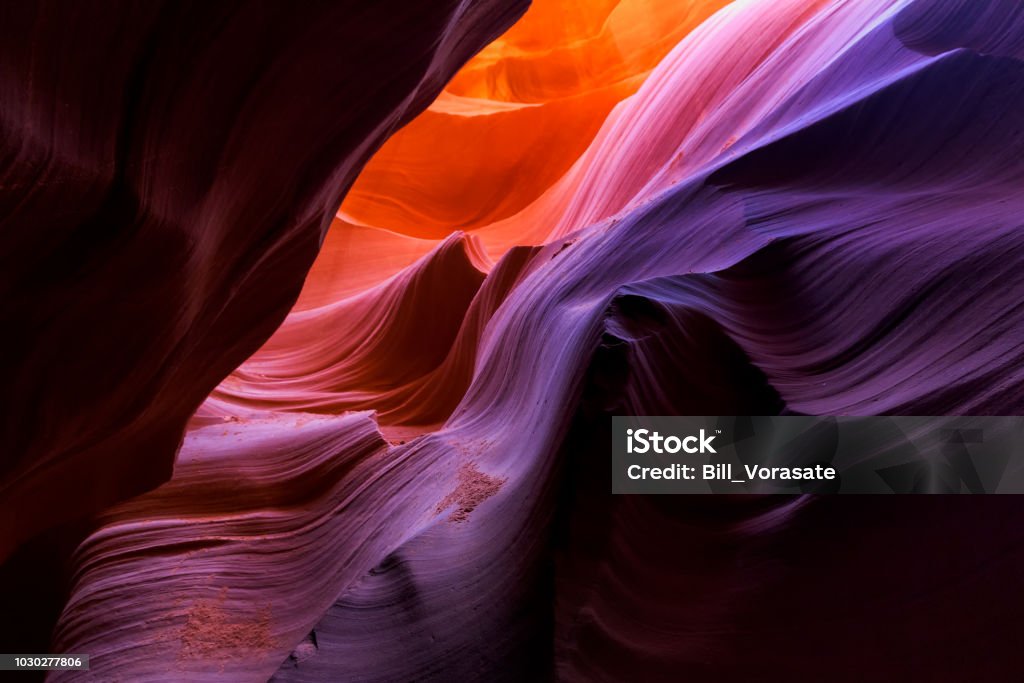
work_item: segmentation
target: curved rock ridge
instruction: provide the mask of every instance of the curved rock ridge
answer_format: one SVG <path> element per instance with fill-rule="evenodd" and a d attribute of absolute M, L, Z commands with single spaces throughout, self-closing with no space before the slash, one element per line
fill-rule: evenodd
<path fill-rule="evenodd" d="M 460 65 L 519 17 L 527 3 L 455 0 L 419 5 L 388 0 L 359 8 L 353 3 L 303 5 L 230 2 L 203 9 L 172 3 L 109 3 L 64 7 L 28 4 L 5 9 L 0 132 L 2 136 L 0 312 L 7 343 L 3 364 L 0 558 L 41 529 L 88 514 L 167 479 L 185 421 L 220 380 L 261 345 L 293 305 L 333 213 L 364 162 L 389 134 L 426 107 Z"/>
<path fill-rule="evenodd" d="M 438 425 L 448 417 L 472 379 L 478 345 L 489 321 L 538 249 L 514 246 L 497 264 L 490 264 L 475 238 L 458 233 L 451 237 L 422 259 L 380 285 L 325 307 L 294 312 L 267 344 L 218 387 L 193 418 L 193 425 L 265 409 L 310 411 L 332 413 L 356 409 L 374 409 L 383 425 Z M 486 280 L 480 268 L 490 269 Z"/>
<path fill-rule="evenodd" d="M 248 419 L 237 418 L 191 431 L 182 446 L 171 481 L 155 490 L 107 511 L 99 520 L 101 527 L 76 552 L 75 588 L 53 642 L 62 652 L 84 647 L 93 657 L 89 675 L 100 680 L 156 680 L 161 679 L 216 680 L 226 674 L 238 679 L 265 680 L 330 603 L 334 583 L 346 564 L 331 557 L 330 544 L 353 559 L 360 574 L 376 554 L 371 550 L 361 563 L 350 552 L 359 543 L 353 529 L 342 530 L 339 512 L 357 505 L 359 479 L 351 476 L 361 468 L 379 474 L 390 464 L 386 444 L 369 415 L 355 413 L 344 416 L 280 415 Z M 367 551 L 388 536 L 368 527 L 363 533 Z M 260 559 L 276 557 L 283 562 L 272 570 Z M 108 637 L 128 629 L 136 635 L 126 640 Z M 276 595 L 265 594 L 266 586 L 277 584 Z M 395 503 L 409 499 L 396 490 Z M 297 575 L 320 580 L 295 581 Z M 78 675 L 69 671 L 64 677 L 73 680 Z"/>
<path fill-rule="evenodd" d="M 455 234 L 422 259 L 383 284 L 358 295 L 321 308 L 297 312 L 288 317 L 271 339 L 213 393 L 214 399 L 233 400 L 257 407 L 282 407 L 329 412 L 371 407 L 381 394 L 388 394 L 434 370 L 446 357 L 485 275 L 474 264 L 475 240 Z M 426 330 L 419 316 L 427 316 L 431 324 Z"/>
<path fill-rule="evenodd" d="M 669 680 L 832 679 L 1004 679 L 1018 668 L 1019 573 L 1024 569 L 1022 504 L 1010 496 L 918 498 L 610 496 L 608 483 L 611 414 L 1021 414 L 1024 410 L 1024 238 L 1021 233 L 1024 85 L 1019 13 L 1004 3 L 908 0 L 825 2 L 747 0 L 712 11 L 703 4 L 651 3 L 652 11 L 697 17 L 668 51 L 613 60 L 608 77 L 578 69 L 568 81 L 533 83 L 566 52 L 602 42 L 619 4 L 597 2 L 576 24 L 514 33 L 468 65 L 423 121 L 442 111 L 448 125 L 549 106 L 549 100 L 610 82 L 637 87 L 604 111 L 594 133 L 581 126 L 578 152 L 552 148 L 552 173 L 505 200 L 508 171 L 537 172 L 536 137 L 478 150 L 445 150 L 436 180 L 420 167 L 436 122 L 404 129 L 416 154 L 385 150 L 366 186 L 388 221 L 421 210 L 423 230 L 358 218 L 343 206 L 300 304 L 264 346 L 217 388 L 195 416 L 171 479 L 161 487 L 103 512 L 74 556 L 75 579 L 56 631 L 55 648 L 94 653 L 94 679 L 166 680 L 168 667 L 187 680 Z M 474 188 L 472 199 L 431 202 L 431 189 Z M 448 155 L 488 168 L 469 182 Z M 364 238 L 371 249 L 393 246 L 393 259 L 353 251 Z M 540 3 L 537 18 L 576 5 Z"/>
<path fill-rule="evenodd" d="M 612 108 L 635 92 L 652 70 L 677 43 L 716 10 L 726 4 L 726 0 L 675 1 L 671 0 L 547 0 L 535 3 L 523 19 L 469 62 L 422 115 L 388 141 L 360 176 L 339 211 L 338 216 L 357 224 L 425 238 L 442 238 L 454 229 L 474 230 L 513 215 L 531 203 L 568 169 L 588 146 Z"/>

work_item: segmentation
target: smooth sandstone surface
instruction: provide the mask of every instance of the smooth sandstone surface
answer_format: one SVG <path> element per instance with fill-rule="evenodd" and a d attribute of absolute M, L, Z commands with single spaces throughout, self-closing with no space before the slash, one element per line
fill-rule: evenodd
<path fill-rule="evenodd" d="M 1024 17 L 1014 3 L 951 1 L 541 2 L 497 40 L 523 7 L 500 3 L 396 5 L 298 20 L 223 21 L 173 41 L 197 66 L 137 76 L 159 62 L 159 49 L 121 75 L 142 93 L 122 119 L 94 123 L 121 141 L 110 150 L 92 137 L 54 143 L 46 116 L 95 116 L 98 90 L 82 88 L 71 114 L 48 98 L 15 100 L 32 114 L 3 113 L 1 130 L 25 129 L 14 168 L 40 174 L 7 209 L 8 277 L 16 354 L 7 429 L 16 448 L 3 493 L 21 521 L 9 522 L 11 545 L 61 521 L 89 520 L 70 557 L 69 592 L 53 632 L 52 651 L 92 653 L 95 680 L 666 680 L 1002 678 L 1017 667 L 1024 508 L 1014 497 L 612 497 L 608 477 L 611 414 L 1020 414 L 1024 409 L 1023 210 Z M 218 82 L 216 69 L 259 55 L 268 60 Z M 179 130 L 214 95 L 232 106 Z M 261 46 L 250 53 L 221 43 L 235 29 Z M 372 38 L 405 36 L 401 50 Z M 342 30 L 351 40 L 309 40 Z M 354 184 L 359 167 L 393 133 Z M 99 191 L 86 179 L 111 174 Z"/>

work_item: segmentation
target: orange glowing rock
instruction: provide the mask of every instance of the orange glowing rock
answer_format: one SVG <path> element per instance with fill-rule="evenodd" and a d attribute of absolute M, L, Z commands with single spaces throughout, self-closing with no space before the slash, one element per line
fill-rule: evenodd
<path fill-rule="evenodd" d="M 455 229 L 472 230 L 509 217 L 530 204 L 567 171 L 589 145 L 615 105 L 636 92 L 653 68 L 684 37 L 726 1 L 688 2 L 638 0 L 608 1 L 553 0 L 535 3 L 521 21 L 469 62 L 427 111 L 391 138 L 367 165 L 341 207 L 338 215 L 352 223 L 373 226 L 417 237 L 441 239 Z"/>

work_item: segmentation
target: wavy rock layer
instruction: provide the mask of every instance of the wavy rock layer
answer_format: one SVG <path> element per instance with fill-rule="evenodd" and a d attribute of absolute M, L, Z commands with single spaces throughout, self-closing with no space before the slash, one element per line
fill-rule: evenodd
<path fill-rule="evenodd" d="M 217 383 L 262 344 L 292 307 L 340 199 L 371 154 L 394 130 L 423 110 L 462 63 L 511 24 L 526 7 L 525 1 L 386 2 L 303 4 L 224 2 L 209 6 L 175 3 L 18 4 L 1 9 L 0 138 L 0 326 L 4 328 L 0 397 L 0 560 L 38 533 L 61 524 L 77 525 L 86 516 L 168 480 L 186 421 Z M 39 549 L 28 549 L 7 578 L 26 577 L 30 587 Z"/>
<path fill-rule="evenodd" d="M 1021 232 L 1024 132 L 1014 112 L 1024 111 L 1024 16 L 1006 3 L 784 0 L 689 8 L 693 22 L 666 53 L 613 61 L 608 82 L 637 85 L 602 111 L 600 127 L 578 149 L 554 148 L 556 172 L 501 204 L 507 154 L 533 170 L 536 150 L 484 149 L 466 163 L 488 163 L 480 207 L 451 198 L 462 168 L 417 183 L 418 164 L 386 150 L 365 182 L 361 220 L 343 206 L 325 264 L 312 269 L 304 298 L 271 339 L 214 392 L 197 414 L 169 483 L 104 513 L 76 553 L 73 589 L 54 636 L 57 650 L 94 652 L 94 678 L 161 681 L 170 666 L 187 680 L 521 680 L 555 676 L 567 680 L 931 679 L 1004 678 L 1017 669 L 1018 574 L 1024 569 L 1023 505 L 1013 498 L 611 497 L 607 483 L 610 414 L 1018 414 L 1024 411 L 1024 239 Z M 507 40 L 469 64 L 434 108 L 467 120 L 521 111 L 531 91 L 540 105 L 605 81 L 577 71 L 575 82 L 535 84 L 518 71 L 616 25 L 611 4 L 592 3 L 594 16 L 519 45 Z M 340 250 L 364 237 L 372 248 L 393 245 L 395 260 L 364 263 Z M 428 148 L 435 123 L 404 131 L 417 155 Z"/>
<path fill-rule="evenodd" d="M 347 197 L 338 215 L 355 222 L 419 237 L 443 237 L 455 229 L 471 230 L 510 216 L 526 207 L 563 175 L 591 141 L 614 106 L 637 90 L 657 64 L 690 31 L 723 5 L 727 0 L 676 2 L 668 0 L 544 0 L 463 68 L 422 116 L 392 138 L 369 163 Z"/>

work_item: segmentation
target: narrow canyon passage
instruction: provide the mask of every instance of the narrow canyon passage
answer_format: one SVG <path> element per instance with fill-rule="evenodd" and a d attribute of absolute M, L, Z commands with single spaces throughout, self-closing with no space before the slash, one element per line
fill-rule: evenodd
<path fill-rule="evenodd" d="M 292 14 L 244 4 L 216 9 L 203 23 L 177 6 L 126 15 L 124 32 L 150 35 L 125 54 L 101 92 L 125 91 L 125 101 L 91 123 L 110 139 L 50 145 L 34 99 L 12 167 L 39 187 L 5 204 L 7 226 L 40 221 L 34 202 L 83 207 L 75 217 L 52 210 L 52 246 L 24 236 L 10 241 L 6 318 L 27 320 L 11 377 L 3 498 L 6 548 L 22 576 L 53 558 L 67 566 L 66 592 L 53 607 L 49 652 L 89 652 L 92 680 L 692 680 L 861 679 L 999 677 L 1015 664 L 1024 505 L 1016 497 L 612 496 L 608 468 L 612 415 L 1016 415 L 1024 412 L 1023 128 L 1014 112 L 1024 111 L 1024 15 L 1003 5 L 903 0 L 680 2 L 665 0 L 477 0 L 457 3 L 342 3 Z M 63 37 L 74 17 L 24 16 L 22 21 Z M 3 107 L 2 132 L 16 130 L 11 106 Z M 984 663 L 958 657 L 960 650 L 988 652 Z M 82 680 L 85 672 L 63 671 L 47 680 Z M 50 73 L 55 102 L 65 82 Z M 95 63 L 113 56 L 83 49 Z"/>

